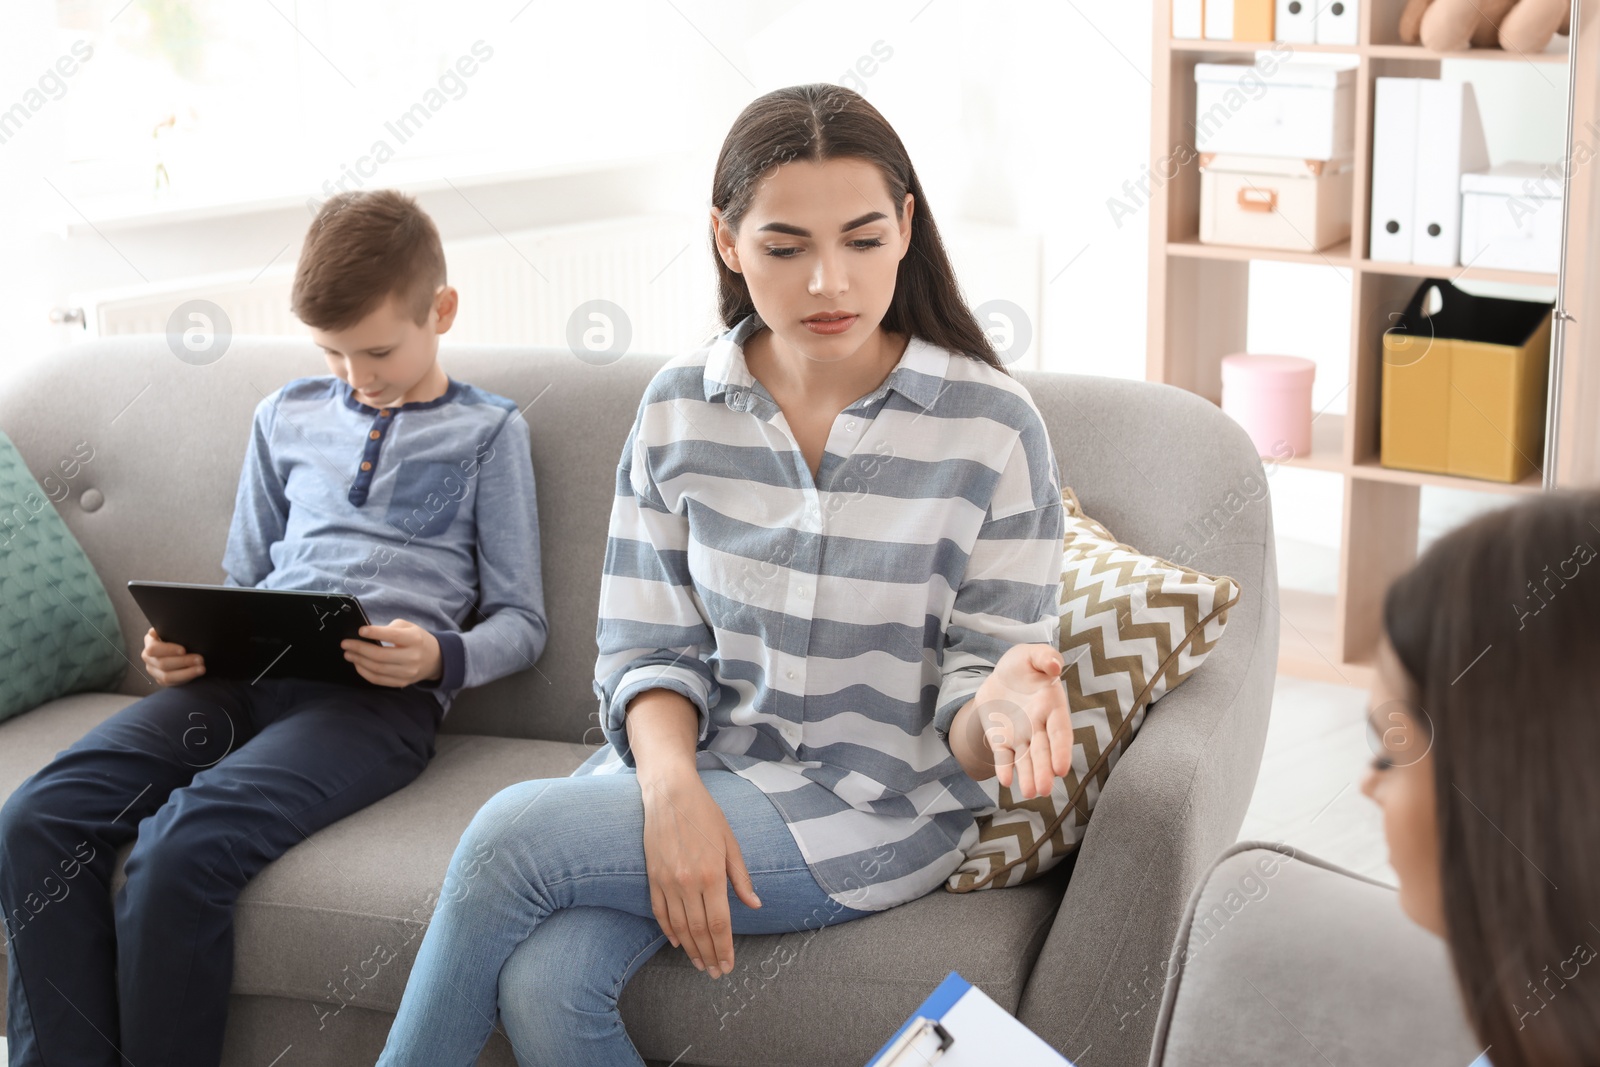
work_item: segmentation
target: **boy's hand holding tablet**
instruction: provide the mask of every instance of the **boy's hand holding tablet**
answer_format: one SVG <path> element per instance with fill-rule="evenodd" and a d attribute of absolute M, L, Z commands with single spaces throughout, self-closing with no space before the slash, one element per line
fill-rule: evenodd
<path fill-rule="evenodd" d="M 368 625 L 361 627 L 359 632 L 362 637 L 384 642 L 378 645 L 360 641 L 345 640 L 341 642 L 346 657 L 362 676 L 374 684 L 401 687 L 420 681 L 438 680 L 442 675 L 442 656 L 437 638 L 431 633 L 416 624 L 403 619 L 395 619 L 387 626 Z"/>
<path fill-rule="evenodd" d="M 364 678 L 377 685 L 401 687 L 420 681 L 437 681 L 442 675 L 442 657 L 437 639 L 417 624 L 397 618 L 386 626 L 362 626 L 360 636 L 385 643 L 376 645 L 365 642 L 346 640 L 341 642 L 346 658 Z M 152 626 L 146 631 L 142 658 L 153 680 L 164 687 L 180 685 L 206 673 L 203 655 L 189 653 L 182 645 L 162 640 Z"/>
<path fill-rule="evenodd" d="M 182 645 L 161 640 L 153 626 L 145 634 L 142 658 L 153 680 L 163 686 L 174 686 L 182 684 L 206 673 L 202 655 L 188 653 Z"/>

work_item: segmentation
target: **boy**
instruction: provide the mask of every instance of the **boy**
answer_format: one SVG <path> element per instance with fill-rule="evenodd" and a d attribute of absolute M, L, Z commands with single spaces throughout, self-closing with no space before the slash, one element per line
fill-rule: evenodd
<path fill-rule="evenodd" d="M 375 689 L 265 675 L 252 681 L 206 678 L 202 659 L 148 631 L 142 656 L 150 677 L 164 688 L 116 713 L 23 784 L 0 812 L 0 909 L 11 932 L 8 995 L 11 1065 L 215 1066 L 220 1059 L 232 969 L 232 916 L 238 893 L 260 869 L 313 832 L 409 784 L 432 758 L 436 730 L 457 691 L 532 666 L 546 641 L 529 430 L 514 402 L 451 379 L 437 363 L 438 336 L 449 329 L 457 310 L 436 228 L 410 197 L 383 191 L 339 194 L 324 204 L 307 234 L 294 281 L 292 307 L 324 351 L 332 375 L 293 380 L 258 404 L 223 563 L 227 584 L 358 594 L 375 624 L 361 633 L 384 644 L 346 641 L 346 656 Z M 124 886 L 112 900 L 109 888 L 116 851 L 132 839 Z"/>

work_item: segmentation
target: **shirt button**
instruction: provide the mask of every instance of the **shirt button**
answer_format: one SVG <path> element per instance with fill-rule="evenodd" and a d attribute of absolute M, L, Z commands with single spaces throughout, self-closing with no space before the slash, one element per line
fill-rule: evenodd
<path fill-rule="evenodd" d="M 808 587 L 802 585 L 797 588 L 798 595 L 803 598 L 808 596 Z"/>
<path fill-rule="evenodd" d="M 846 429 L 853 432 L 856 428 L 856 422 L 853 420 L 847 422 Z"/>
<path fill-rule="evenodd" d="M 375 440 L 381 438 L 381 431 L 374 430 L 369 433 L 369 438 Z"/>
<path fill-rule="evenodd" d="M 379 413 L 380 417 L 388 417 L 390 413 L 389 409 L 385 408 L 386 409 L 380 409 Z"/>
<path fill-rule="evenodd" d="M 793 670 L 786 671 L 787 678 L 792 680 L 797 676 Z"/>
<path fill-rule="evenodd" d="M 361 470 L 366 471 L 370 471 L 373 465 L 369 462 L 364 461 L 361 465 Z"/>

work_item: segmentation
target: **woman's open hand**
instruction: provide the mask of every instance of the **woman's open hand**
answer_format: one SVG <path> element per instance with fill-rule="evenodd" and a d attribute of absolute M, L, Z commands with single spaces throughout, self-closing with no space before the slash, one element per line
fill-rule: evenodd
<path fill-rule="evenodd" d="M 974 712 L 990 749 L 999 783 L 1025 799 L 1048 793 L 1055 779 L 1070 771 L 1074 743 L 1066 692 L 1059 678 L 1063 663 L 1059 650 L 1047 643 L 1013 645 L 1001 658 L 974 698 Z"/>
<path fill-rule="evenodd" d="M 730 971 L 734 957 L 727 888 L 730 878 L 738 897 L 753 909 L 761 906 L 742 858 L 741 850 L 721 809 L 692 767 L 687 772 L 641 781 L 645 812 L 643 841 L 654 916 L 673 944 L 683 948 L 697 967 L 716 979 Z"/>

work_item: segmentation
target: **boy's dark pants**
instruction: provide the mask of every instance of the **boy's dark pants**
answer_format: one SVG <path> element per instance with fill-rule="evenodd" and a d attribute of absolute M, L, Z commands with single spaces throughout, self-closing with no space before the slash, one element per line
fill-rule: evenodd
<path fill-rule="evenodd" d="M 239 892 L 259 870 L 310 834 L 415 780 L 432 756 L 441 707 L 429 690 L 355 687 L 296 680 L 228 681 L 203 677 L 137 701 L 102 723 L 24 783 L 0 809 L 0 906 L 9 943 L 8 1036 L 11 1067 L 122 1067 L 214 1067 L 220 1059 L 233 964 L 233 911 Z M 109 889 L 115 854 L 130 839 L 136 840 L 125 864 L 126 883 L 113 900 Z"/>

